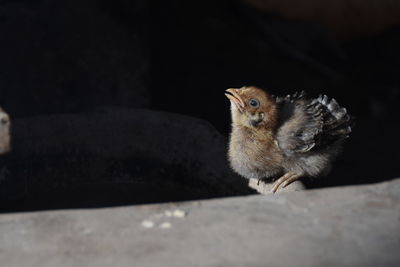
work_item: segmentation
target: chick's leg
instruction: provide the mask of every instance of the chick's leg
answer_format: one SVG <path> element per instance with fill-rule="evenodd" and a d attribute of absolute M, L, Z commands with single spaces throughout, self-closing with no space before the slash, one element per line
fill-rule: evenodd
<path fill-rule="evenodd" d="M 275 193 L 278 189 L 281 184 L 283 189 L 284 188 L 288 185 L 301 178 L 303 175 L 299 173 L 289 172 L 287 173 L 279 178 L 280 179 L 276 180 L 271 190 L 272 193 Z"/>

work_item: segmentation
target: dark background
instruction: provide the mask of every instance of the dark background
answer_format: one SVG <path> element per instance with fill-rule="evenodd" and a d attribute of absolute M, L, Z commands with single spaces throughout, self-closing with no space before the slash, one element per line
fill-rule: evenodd
<path fill-rule="evenodd" d="M 230 125 L 229 104 L 224 95 L 225 88 L 253 85 L 261 87 L 276 95 L 282 95 L 305 89 L 312 97 L 322 93 L 335 98 L 357 119 L 354 131 L 345 148 L 345 152 L 337 161 L 329 178 L 306 182 L 309 188 L 340 185 L 372 183 L 395 178 L 400 174 L 399 159 L 400 41 L 400 5 L 396 1 L 366 2 L 362 5 L 356 1 L 305 1 L 301 4 L 282 1 L 244 1 L 234 0 L 172 1 L 118 0 L 114 1 L 92 0 L 52 1 L 48 0 L 4 1 L 0 3 L 0 104 L 14 120 L 41 115 L 86 112 L 103 107 L 146 108 L 189 115 L 206 120 L 225 136 L 229 135 Z"/>

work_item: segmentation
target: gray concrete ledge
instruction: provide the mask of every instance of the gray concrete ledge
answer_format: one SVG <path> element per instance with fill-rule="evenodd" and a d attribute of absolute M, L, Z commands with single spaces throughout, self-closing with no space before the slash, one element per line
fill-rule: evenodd
<path fill-rule="evenodd" d="M 264 196 L 260 195 L 168 204 L 134 206 L 114 208 L 78 210 L 66 210 L 0 215 L 0 261 L 3 266 L 53 266 L 183 266 L 306 266 L 400 266 L 400 179 L 378 184 L 286 193 Z"/>

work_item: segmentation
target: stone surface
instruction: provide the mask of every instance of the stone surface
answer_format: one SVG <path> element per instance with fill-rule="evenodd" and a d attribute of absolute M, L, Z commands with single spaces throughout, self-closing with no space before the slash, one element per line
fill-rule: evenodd
<path fill-rule="evenodd" d="M 260 195 L 171 204 L 135 206 L 106 209 L 66 210 L 43 212 L 0 215 L 0 262 L 5 263 L 7 267 L 22 266 L 58 267 L 77 266 L 174 266 L 178 267 L 197 266 L 308 266 L 400 266 L 400 178 L 386 183 L 360 186 L 305 191 L 263 196 Z M 185 212 L 185 217 L 166 216 L 173 213 L 176 209 Z"/>

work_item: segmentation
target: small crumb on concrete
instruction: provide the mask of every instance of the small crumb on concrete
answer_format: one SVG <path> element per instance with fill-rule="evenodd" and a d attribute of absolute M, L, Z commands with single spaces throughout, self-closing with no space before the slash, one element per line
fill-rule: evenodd
<path fill-rule="evenodd" d="M 173 216 L 177 218 L 182 218 L 186 216 L 186 212 L 182 210 L 177 209 L 173 211 Z"/>
<path fill-rule="evenodd" d="M 145 220 L 141 223 L 142 227 L 146 228 L 150 228 L 154 227 L 154 222 L 153 222 L 149 220 Z"/>
<path fill-rule="evenodd" d="M 94 231 L 92 229 L 88 228 L 83 228 L 81 232 L 83 235 L 87 235 L 92 233 Z"/>
<path fill-rule="evenodd" d="M 171 228 L 172 224 L 169 222 L 164 222 L 162 223 L 158 226 L 162 229 L 167 229 Z"/>
<path fill-rule="evenodd" d="M 168 210 L 164 212 L 165 216 L 170 217 L 174 216 L 172 215 L 174 214 L 170 211 Z"/>

